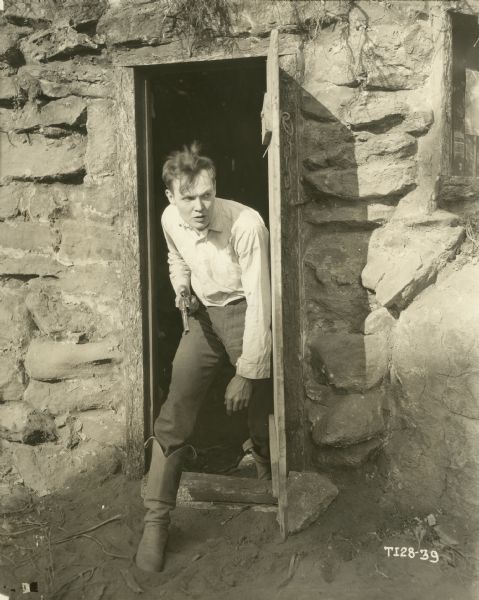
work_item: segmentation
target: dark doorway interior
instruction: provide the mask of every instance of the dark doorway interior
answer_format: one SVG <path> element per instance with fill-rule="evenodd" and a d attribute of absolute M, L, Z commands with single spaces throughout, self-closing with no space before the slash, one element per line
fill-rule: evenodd
<path fill-rule="evenodd" d="M 161 166 L 170 152 L 196 140 L 201 143 L 203 153 L 213 159 L 217 168 L 217 197 L 237 200 L 258 210 L 268 226 L 268 196 L 267 163 L 261 141 L 261 122 L 260 117 L 265 87 L 265 59 L 244 59 L 212 62 L 199 65 L 172 65 L 159 68 L 150 81 L 153 94 L 153 150 L 156 241 L 157 287 L 155 292 L 158 320 L 158 368 L 157 379 L 160 390 L 153 410 L 156 417 L 167 394 L 171 375 L 171 365 L 182 331 L 179 312 L 174 305 L 174 296 L 168 276 L 167 251 L 161 230 L 160 217 L 167 203 L 161 178 Z M 228 418 L 224 407 L 224 389 L 235 370 L 227 364 L 209 394 L 200 414 L 193 442 L 199 453 L 199 459 L 190 469 L 208 472 L 229 472 L 239 454 L 243 442 L 248 436 L 245 411 Z"/>

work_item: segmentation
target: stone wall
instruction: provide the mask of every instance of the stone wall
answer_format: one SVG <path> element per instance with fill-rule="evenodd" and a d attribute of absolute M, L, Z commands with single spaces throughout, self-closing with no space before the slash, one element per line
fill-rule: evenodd
<path fill-rule="evenodd" d="M 446 101 L 444 85 L 447 20 L 444 3 L 400 2 L 387 3 L 361 2 L 350 11 L 348 21 L 305 45 L 305 72 L 303 102 L 304 128 L 304 272 L 306 307 L 305 338 L 305 386 L 315 448 L 312 459 L 320 469 L 356 467 L 375 457 L 386 480 L 386 491 L 404 509 L 414 512 L 442 509 L 473 518 L 479 503 L 476 366 L 478 349 L 477 266 L 477 193 L 469 193 L 466 204 L 449 194 L 450 203 L 441 202 L 440 184 L 442 139 Z"/>
<path fill-rule="evenodd" d="M 123 352 L 121 237 L 125 218 L 117 199 L 114 80 L 114 65 L 216 57 L 265 54 L 270 28 L 279 26 L 282 43 L 302 44 L 300 149 L 302 168 L 300 204 L 303 290 L 303 380 L 315 466 L 322 470 L 356 467 L 374 459 L 386 476 L 390 492 L 408 511 L 441 508 L 472 513 L 479 503 L 476 434 L 477 285 L 476 196 L 470 193 L 467 202 L 441 201 L 438 187 L 445 94 L 443 84 L 447 22 L 444 2 L 409 1 L 233 2 L 209 39 L 194 36 L 185 23 L 181 32 L 166 2 L 142 0 L 127 2 L 7 0 L 0 24 L 0 344 L 0 432 L 3 454 L 15 467 L 10 473 L 40 492 L 62 488 L 74 476 L 104 475 L 118 468 L 124 449 L 125 364 L 134 359 Z"/>

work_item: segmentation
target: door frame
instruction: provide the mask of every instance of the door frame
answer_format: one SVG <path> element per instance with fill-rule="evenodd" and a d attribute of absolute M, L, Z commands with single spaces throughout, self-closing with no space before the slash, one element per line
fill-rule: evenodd
<path fill-rule="evenodd" d="M 142 478 L 145 468 L 145 424 L 149 419 L 148 409 L 155 384 L 152 365 L 155 358 L 154 346 L 151 342 L 157 317 L 152 309 L 152 290 L 155 274 L 151 268 L 152 251 L 150 218 L 153 198 L 148 197 L 148 166 L 151 162 L 145 154 L 148 144 L 148 129 L 142 126 L 148 117 L 148 102 L 138 105 L 138 98 L 147 98 L 148 90 L 144 73 L 146 67 L 168 64 L 183 64 L 220 58 L 203 56 L 176 61 L 157 61 L 148 65 L 132 61 L 115 67 L 115 95 L 117 111 L 117 148 L 118 154 L 116 178 L 120 212 L 120 222 L 123 236 L 121 277 L 123 293 L 121 307 L 124 325 L 123 337 L 126 426 L 126 457 L 124 469 L 129 478 Z M 287 110 L 280 114 L 281 135 L 287 133 L 288 139 L 281 149 L 281 163 L 287 162 L 289 168 L 281 194 L 281 221 L 285 226 L 280 236 L 288 238 L 288 252 L 282 251 L 283 262 L 279 261 L 279 270 L 289 270 L 289 276 L 283 279 L 283 296 L 280 303 L 286 316 L 285 327 L 276 338 L 283 343 L 282 379 L 284 378 L 285 394 L 297 397 L 293 407 L 286 407 L 286 428 L 293 424 L 293 430 L 285 432 L 288 443 L 288 467 L 303 471 L 307 460 L 305 437 L 305 422 L 301 420 L 304 403 L 301 368 L 302 342 L 302 312 L 300 308 L 301 272 L 299 261 L 300 232 L 302 227 L 299 194 L 299 177 L 291 177 L 291 171 L 299 173 L 297 143 L 300 104 L 297 90 L 288 90 L 285 95 L 288 101 Z M 279 55 L 282 69 L 296 79 L 300 70 L 299 40 L 292 45 L 290 35 L 283 48 L 279 34 Z M 255 54 L 222 57 L 222 60 L 253 57 L 267 57 L 268 46 L 262 45 Z M 284 377 L 285 363 L 291 376 Z"/>

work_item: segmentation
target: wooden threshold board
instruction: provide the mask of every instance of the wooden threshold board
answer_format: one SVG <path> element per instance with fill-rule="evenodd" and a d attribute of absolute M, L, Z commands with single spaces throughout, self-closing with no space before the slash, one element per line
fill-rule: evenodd
<path fill-rule="evenodd" d="M 273 505 L 277 504 L 277 499 L 273 496 L 271 482 L 252 478 L 243 478 L 231 476 L 201 473 L 183 472 L 176 502 L 180 504 L 189 504 L 193 502 L 209 502 L 239 504 L 250 504 Z"/>

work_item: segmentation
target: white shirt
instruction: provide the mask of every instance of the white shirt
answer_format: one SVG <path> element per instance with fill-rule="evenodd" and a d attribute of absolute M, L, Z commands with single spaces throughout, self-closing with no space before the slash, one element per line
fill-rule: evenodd
<path fill-rule="evenodd" d="M 189 226 L 180 216 L 176 206 L 171 203 L 163 212 L 161 221 L 168 248 L 168 259 L 171 283 L 176 293 L 182 285 L 191 286 L 204 306 L 223 306 L 236 299 L 245 298 L 247 303 L 242 352 L 236 364 L 236 374 L 253 379 L 261 379 L 270 377 L 271 335 L 271 298 L 269 268 L 269 235 L 261 216 L 251 208 L 231 200 L 215 198 L 209 225 L 205 230 L 198 231 Z"/>

